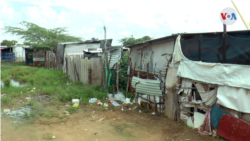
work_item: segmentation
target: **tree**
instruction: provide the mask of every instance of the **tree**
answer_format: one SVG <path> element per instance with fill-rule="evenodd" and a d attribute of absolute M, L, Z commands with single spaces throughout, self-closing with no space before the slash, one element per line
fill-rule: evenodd
<path fill-rule="evenodd" d="M 1 43 L 1 45 L 10 46 L 14 45 L 18 42 L 15 40 L 3 40 Z"/>
<path fill-rule="evenodd" d="M 25 27 L 23 28 L 17 27 L 7 26 L 3 28 L 4 33 L 5 33 L 18 36 L 22 39 L 24 40 L 24 44 L 26 45 L 30 45 L 39 50 L 40 49 L 55 49 L 59 41 L 60 42 L 68 42 L 81 41 L 81 38 L 79 37 L 71 36 L 64 33 L 68 31 L 67 30 L 66 27 L 60 27 L 52 29 L 47 29 L 39 26 L 33 23 L 32 23 L 24 21 L 19 24 Z"/>
<path fill-rule="evenodd" d="M 130 37 L 126 37 L 119 40 L 120 44 L 121 42 L 123 46 L 129 46 L 139 43 L 145 42 L 146 41 L 154 39 L 148 36 L 145 36 L 141 38 L 135 39 L 132 34 Z"/>

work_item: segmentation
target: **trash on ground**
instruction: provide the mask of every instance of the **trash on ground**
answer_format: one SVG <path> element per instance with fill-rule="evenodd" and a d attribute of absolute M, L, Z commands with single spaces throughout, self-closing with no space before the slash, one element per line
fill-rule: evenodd
<path fill-rule="evenodd" d="M 101 105 L 102 107 L 103 103 L 99 101 L 98 100 L 97 105 Z"/>
<path fill-rule="evenodd" d="M 108 97 L 109 99 L 118 100 L 122 102 L 126 101 L 125 100 L 125 95 L 124 97 L 123 93 L 119 92 L 116 94 L 115 94 L 113 98 L 113 94 L 110 94 L 109 92 Z"/>
<path fill-rule="evenodd" d="M 153 115 L 155 115 L 155 112 L 150 113 Z"/>
<path fill-rule="evenodd" d="M 89 103 L 93 103 L 97 102 L 97 99 L 95 98 L 91 98 L 89 101 Z"/>
<path fill-rule="evenodd" d="M 123 107 L 122 106 L 121 111 L 124 111 Z"/>
<path fill-rule="evenodd" d="M 131 109 L 134 110 L 138 107 L 136 106 Z"/>
<path fill-rule="evenodd" d="M 130 98 L 126 98 L 124 103 L 122 104 L 132 104 L 130 101 L 132 100 Z"/>
<path fill-rule="evenodd" d="M 114 100 L 110 100 L 110 104 L 111 103 L 115 106 L 120 106 L 120 104 L 119 104 L 115 101 Z"/>
<path fill-rule="evenodd" d="M 31 97 L 26 97 L 25 100 L 26 101 L 28 102 L 31 101 Z"/>
<path fill-rule="evenodd" d="M 72 99 L 73 108 L 74 107 L 78 107 L 79 103 L 80 100 L 78 99 Z"/>
<path fill-rule="evenodd" d="M 95 135 L 99 134 L 98 133 L 98 131 L 93 134 Z"/>
<path fill-rule="evenodd" d="M 67 104 L 64 106 L 69 107 L 69 105 Z"/>
<path fill-rule="evenodd" d="M 68 111 L 64 111 L 64 112 L 66 115 L 70 115 Z"/>
<path fill-rule="evenodd" d="M 101 118 L 101 119 L 98 120 L 100 121 L 105 120 L 103 119 L 105 118 Z"/>
<path fill-rule="evenodd" d="M 140 113 L 143 111 L 139 110 L 139 114 Z"/>
<path fill-rule="evenodd" d="M 108 107 L 108 104 L 106 103 L 104 103 L 104 107 Z"/>
<path fill-rule="evenodd" d="M 129 110 L 132 110 L 130 107 Z"/>
<path fill-rule="evenodd" d="M 10 114 L 8 113 L 10 113 L 10 109 L 4 109 L 4 113 Z"/>
<path fill-rule="evenodd" d="M 57 137 L 53 136 L 51 137 L 54 139 Z"/>

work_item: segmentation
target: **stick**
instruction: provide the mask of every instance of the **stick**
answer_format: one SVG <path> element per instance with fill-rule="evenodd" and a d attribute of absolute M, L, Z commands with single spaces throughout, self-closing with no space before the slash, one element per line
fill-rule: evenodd
<path fill-rule="evenodd" d="M 147 79 L 149 79 L 149 63 L 147 63 Z"/>
<path fill-rule="evenodd" d="M 116 84 L 117 92 L 119 92 L 119 71 L 118 73 L 119 69 L 119 65 L 120 64 L 116 63 L 117 73 L 117 77 Z"/>
<path fill-rule="evenodd" d="M 114 87 L 114 83 L 113 86 L 113 98 L 115 97 L 114 94 L 115 96 Z"/>

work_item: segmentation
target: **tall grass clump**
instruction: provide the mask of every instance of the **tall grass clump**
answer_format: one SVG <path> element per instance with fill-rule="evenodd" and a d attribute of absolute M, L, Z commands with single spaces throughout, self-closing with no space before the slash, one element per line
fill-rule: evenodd
<path fill-rule="evenodd" d="M 3 79 L 4 86 L 5 88 L 9 88 L 11 84 L 11 79 L 9 77 L 5 77 L 7 78 Z"/>

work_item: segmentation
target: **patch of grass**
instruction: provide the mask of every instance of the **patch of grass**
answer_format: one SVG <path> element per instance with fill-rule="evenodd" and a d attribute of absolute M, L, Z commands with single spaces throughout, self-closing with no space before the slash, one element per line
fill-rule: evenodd
<path fill-rule="evenodd" d="M 80 103 L 84 105 L 88 105 L 89 98 L 96 98 L 100 100 L 107 96 L 107 91 L 104 91 L 101 86 L 95 86 L 85 85 L 80 82 L 74 82 L 70 81 L 68 77 L 60 78 L 66 75 L 65 73 L 51 69 L 47 70 L 43 68 L 30 67 L 26 66 L 21 66 L 24 64 L 10 63 L 2 63 L 1 73 L 1 77 L 6 79 L 10 78 L 20 82 L 25 82 L 27 86 L 21 87 L 17 87 L 11 86 L 7 89 L 2 89 L 2 92 L 7 94 L 9 98 L 13 98 L 23 96 L 21 97 L 42 94 L 48 94 L 52 96 L 54 100 L 65 102 L 71 101 L 73 99 L 82 99 Z M 1 103 L 6 104 L 11 101 L 7 98 L 3 98 Z M 29 92 L 34 87 L 37 89 L 33 92 Z M 59 103 L 54 103 L 55 106 L 60 107 Z M 69 81 L 70 85 L 66 85 Z"/>
<path fill-rule="evenodd" d="M 71 114 L 75 113 L 76 112 L 78 108 L 70 107 L 71 108 L 67 108 L 67 111 Z"/>
<path fill-rule="evenodd" d="M 12 98 L 11 103 L 13 106 L 16 102 L 16 100 L 14 99 L 13 100 Z"/>
<path fill-rule="evenodd" d="M 4 87 L 5 88 L 9 88 L 11 84 L 9 83 L 11 83 L 11 79 L 8 77 L 7 77 L 3 79 Z"/>
<path fill-rule="evenodd" d="M 53 138 L 52 139 L 53 135 L 51 133 L 47 133 L 43 135 L 43 139 L 48 140 L 52 140 Z"/>
<path fill-rule="evenodd" d="M 4 105 L 9 104 L 9 103 L 11 99 L 11 98 L 7 96 L 3 96 L 1 99 L 1 103 Z"/>
<path fill-rule="evenodd" d="M 27 105 L 31 106 L 32 110 L 33 109 L 35 108 L 35 104 L 34 101 L 29 101 Z"/>

